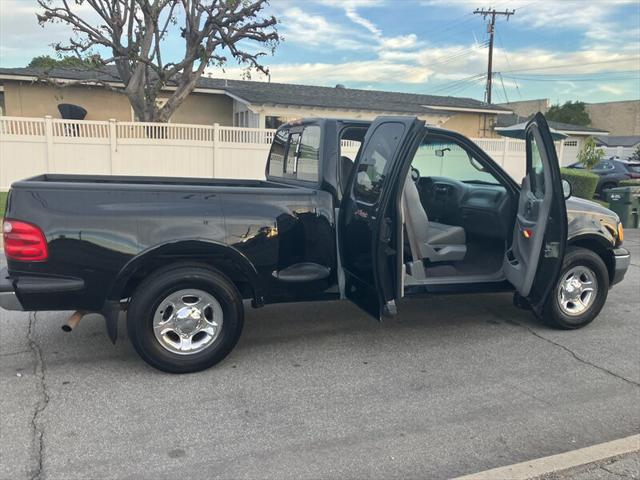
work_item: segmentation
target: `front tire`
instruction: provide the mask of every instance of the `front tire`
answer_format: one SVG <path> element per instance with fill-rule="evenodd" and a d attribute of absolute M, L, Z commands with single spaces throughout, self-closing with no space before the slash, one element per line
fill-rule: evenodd
<path fill-rule="evenodd" d="M 241 296 L 232 282 L 220 272 L 198 265 L 175 265 L 157 271 L 140 284 L 132 297 L 127 316 L 127 327 L 129 336 L 136 351 L 150 365 L 160 370 L 171 373 L 189 373 L 204 370 L 223 360 L 235 346 L 241 334 L 244 314 Z"/>
<path fill-rule="evenodd" d="M 584 327 L 593 321 L 601 311 L 607 299 L 609 287 L 609 278 L 608 271 L 604 262 L 597 254 L 590 250 L 576 247 L 569 247 L 565 256 L 560 276 L 546 302 L 543 312 L 543 320 L 552 327 L 563 329 L 576 329 Z"/>

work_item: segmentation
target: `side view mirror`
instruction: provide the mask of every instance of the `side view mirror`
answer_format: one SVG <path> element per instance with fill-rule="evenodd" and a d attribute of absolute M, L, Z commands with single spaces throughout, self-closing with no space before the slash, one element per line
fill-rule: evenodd
<path fill-rule="evenodd" d="M 566 179 L 562 179 L 562 184 L 564 199 L 568 199 L 571 196 L 572 192 L 572 187 L 570 183 Z"/>

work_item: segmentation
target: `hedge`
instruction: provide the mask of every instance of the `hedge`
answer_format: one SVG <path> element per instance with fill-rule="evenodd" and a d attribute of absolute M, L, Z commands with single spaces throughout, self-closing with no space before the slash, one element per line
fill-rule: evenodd
<path fill-rule="evenodd" d="M 571 184 L 572 190 L 572 195 L 589 200 L 593 199 L 599 178 L 596 174 L 583 170 L 577 169 L 561 168 L 561 177 L 566 180 Z"/>
<path fill-rule="evenodd" d="M 631 179 L 627 180 L 624 180 L 620 181 L 618 185 L 621 187 L 632 186 L 640 186 L 640 179 Z"/>

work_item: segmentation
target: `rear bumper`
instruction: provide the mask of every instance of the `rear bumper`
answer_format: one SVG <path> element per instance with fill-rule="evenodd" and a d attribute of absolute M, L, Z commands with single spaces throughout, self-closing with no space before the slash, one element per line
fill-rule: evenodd
<path fill-rule="evenodd" d="M 614 256 L 614 273 L 611 285 L 614 285 L 620 282 L 624 277 L 629 267 L 630 263 L 630 255 L 629 251 L 623 248 L 618 248 L 613 250 Z"/>
<path fill-rule="evenodd" d="M 24 310 L 15 292 L 13 282 L 8 277 L 8 273 L 6 268 L 3 268 L 0 272 L 0 307 L 6 310 L 18 311 L 22 311 Z"/>
<path fill-rule="evenodd" d="M 48 277 L 29 275 L 9 275 L 7 267 L 0 270 L 0 307 L 9 310 L 50 310 L 73 309 L 76 301 L 75 295 L 82 292 L 84 288 L 84 280 L 73 278 Z"/>

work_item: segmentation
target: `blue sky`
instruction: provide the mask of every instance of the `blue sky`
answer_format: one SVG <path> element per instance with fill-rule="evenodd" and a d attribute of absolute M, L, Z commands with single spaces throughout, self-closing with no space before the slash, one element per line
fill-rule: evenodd
<path fill-rule="evenodd" d="M 494 59 L 494 102 L 541 98 L 549 98 L 553 103 L 571 100 L 594 102 L 640 98 L 640 0 L 500 0 L 490 3 L 474 0 L 458 1 L 424 0 L 273 0 L 268 10 L 280 20 L 279 29 L 285 39 L 274 56 L 264 59 L 270 68 L 272 81 L 333 86 L 339 82 L 351 88 L 378 89 L 460 96 L 483 99 L 486 79 L 487 37 L 486 20 L 472 13 L 475 8 L 515 9 L 515 14 L 507 21 L 501 16 L 497 22 Z M 41 29 L 35 21 L 35 0 L 0 0 L 0 66 L 24 66 L 34 55 L 51 53 L 50 43 L 65 36 L 64 26 L 57 25 Z M 230 64 L 225 72 L 214 68 L 208 73 L 217 77 L 239 78 L 242 69 Z M 178 51 L 178 42 L 172 39 L 167 48 Z"/>

